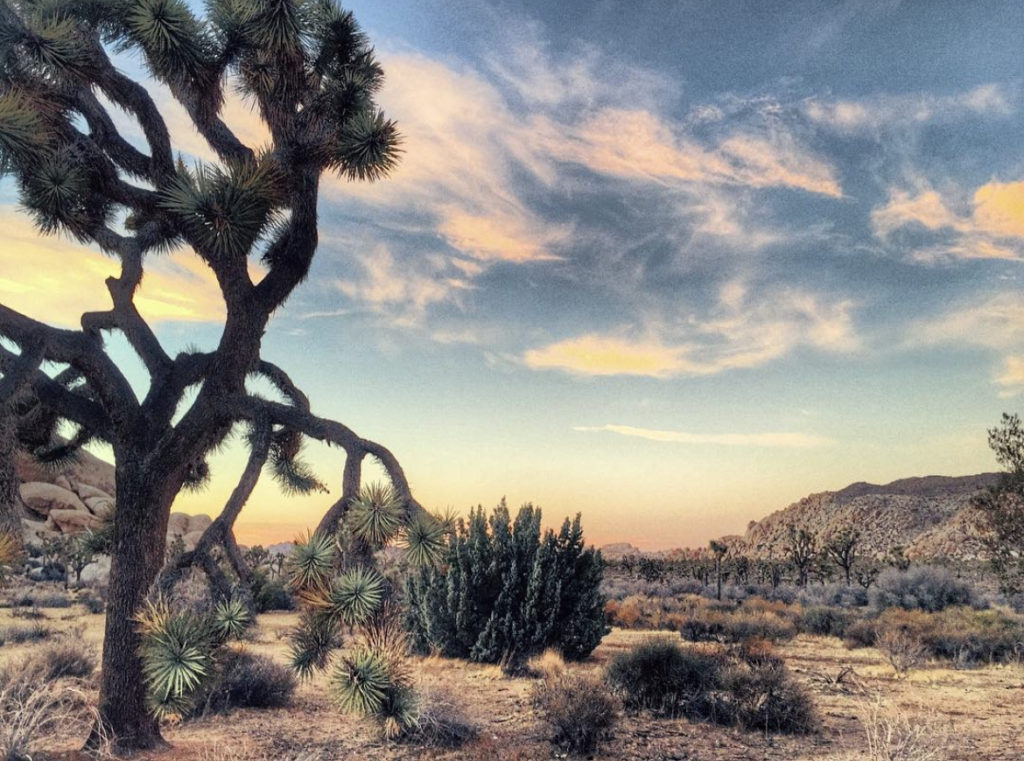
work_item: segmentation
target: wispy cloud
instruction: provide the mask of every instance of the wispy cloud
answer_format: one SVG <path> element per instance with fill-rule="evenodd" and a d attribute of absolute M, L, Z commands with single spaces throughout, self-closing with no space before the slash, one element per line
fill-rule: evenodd
<path fill-rule="evenodd" d="M 616 334 L 585 334 L 527 350 L 523 355 L 524 365 L 537 370 L 557 370 L 584 376 L 631 375 L 661 378 L 690 375 L 709 375 L 732 369 L 757 367 L 783 356 L 802 345 L 833 352 L 849 352 L 861 347 L 852 319 L 853 302 L 836 302 L 796 289 L 783 289 L 753 294 L 740 281 L 731 281 L 722 287 L 716 307 L 707 314 L 692 314 L 676 321 L 650 325 L 645 333 L 623 330 Z"/>
<path fill-rule="evenodd" d="M 1005 357 L 1002 369 L 994 380 L 1000 388 L 1000 396 L 1006 398 L 1024 393 L 1024 354 Z"/>
<path fill-rule="evenodd" d="M 913 346 L 957 345 L 981 347 L 990 350 L 999 357 L 999 364 L 992 370 L 992 381 L 1003 398 L 1024 392 L 1024 296 L 1015 291 L 1006 291 L 983 299 L 979 302 L 957 305 L 936 317 L 912 323 L 908 331 L 907 344 Z"/>
<path fill-rule="evenodd" d="M 944 259 L 1024 259 L 1024 181 L 1010 182 L 993 181 L 976 189 L 969 201 L 961 202 L 962 210 L 954 210 L 953 202 L 930 187 L 915 193 L 902 189 L 892 189 L 886 203 L 871 210 L 871 222 L 876 235 L 887 241 L 900 231 L 917 229 L 946 235 L 943 239 L 923 242 L 909 249 L 910 257 L 925 262 Z"/>
<path fill-rule="evenodd" d="M 885 129 L 915 127 L 932 121 L 949 121 L 971 116 L 1006 116 L 1014 111 L 1013 99 L 999 83 L 989 83 L 964 92 L 948 95 L 937 95 L 926 93 L 883 94 L 857 99 L 834 99 L 812 98 L 807 101 L 804 108 L 807 117 L 814 122 L 843 134 L 879 133 Z"/>
<path fill-rule="evenodd" d="M 981 299 L 976 303 L 968 303 L 955 306 L 937 317 L 912 323 L 908 331 L 910 340 L 917 344 L 937 344 L 952 343 L 981 346 L 999 350 L 1011 350 L 1024 348 L 1024 295 L 1016 291 L 1005 291 Z"/>
<path fill-rule="evenodd" d="M 644 428 L 624 425 L 607 424 L 600 426 L 577 426 L 572 429 L 581 432 L 607 432 L 659 442 L 693 445 L 705 445 L 776 448 L 815 448 L 836 444 L 833 439 L 804 433 L 784 432 L 775 432 L 728 434 L 709 434 Z"/>

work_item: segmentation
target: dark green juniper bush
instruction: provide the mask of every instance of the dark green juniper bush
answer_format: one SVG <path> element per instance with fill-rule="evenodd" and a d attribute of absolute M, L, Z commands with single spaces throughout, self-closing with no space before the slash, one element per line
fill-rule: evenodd
<path fill-rule="evenodd" d="M 219 547 L 233 575 L 247 585 L 251 576 L 231 529 L 264 467 L 289 491 L 306 492 L 324 488 L 300 458 L 304 436 L 331 443 L 346 453 L 340 498 L 327 510 L 319 529 L 331 536 L 361 487 L 361 464 L 367 455 L 380 461 L 408 518 L 422 512 L 394 455 L 339 423 L 312 415 L 309 400 L 283 370 L 259 356 L 268 320 L 308 275 L 317 247 L 317 199 L 321 175 L 330 171 L 352 181 L 384 178 L 398 160 L 399 131 L 373 103 L 384 74 L 352 16 L 329 0 L 210 0 L 202 17 L 185 0 L 0 0 L 0 166 L 16 182 L 22 205 L 42 234 L 61 234 L 98 247 L 121 264 L 120 274 L 107 280 L 111 308 L 82 315 L 80 329 L 56 329 L 0 304 L 0 486 L 9 481 L 13 431 L 27 429 L 14 414 L 32 414 L 35 452 L 54 462 L 92 441 L 109 444 L 115 457 L 116 505 L 110 531 L 111 574 L 100 687 L 100 721 L 122 750 L 161 744 L 158 723 L 146 707 L 146 681 L 139 653 L 144 638 L 134 621 L 162 566 L 169 509 L 179 490 L 208 482 L 207 456 L 238 426 L 249 426 L 250 460 L 222 513 L 179 566 L 200 566 L 225 600 L 232 582 L 211 558 Z M 188 247 L 212 270 L 225 300 L 226 316 L 220 342 L 214 350 L 168 353 L 133 301 L 150 258 L 179 247 Z M 148 89 L 113 66 L 112 52 L 137 53 L 152 79 L 165 87 L 217 158 L 191 167 L 177 158 L 168 125 Z M 247 97 L 268 129 L 270 143 L 258 149 L 243 143 L 224 119 L 223 108 L 228 85 Z M 104 333 L 119 333 L 138 355 L 148 374 L 148 386 L 139 395 L 104 347 Z M 246 390 L 251 375 L 270 383 L 284 401 L 269 401 Z M 123 137 L 118 110 L 142 128 L 142 148 Z M 252 257 L 261 259 L 266 274 L 255 283 L 248 266 Z M 58 441 L 58 425 L 70 435 Z"/>
<path fill-rule="evenodd" d="M 541 510 L 526 504 L 513 521 L 504 501 L 488 517 L 480 507 L 448 534 L 441 565 L 426 567 L 410 579 L 407 589 L 409 607 L 408 622 L 416 651 L 502 664 L 509 671 L 517 671 L 531 655 L 555 647 L 567 658 L 576 660 L 588 657 L 606 632 L 604 598 L 600 591 L 604 565 L 599 552 L 585 546 L 579 514 L 571 523 L 567 518 L 558 532 L 540 532 Z"/>

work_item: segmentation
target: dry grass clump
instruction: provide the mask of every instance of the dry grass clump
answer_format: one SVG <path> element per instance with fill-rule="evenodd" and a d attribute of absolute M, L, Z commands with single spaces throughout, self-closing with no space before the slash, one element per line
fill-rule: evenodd
<path fill-rule="evenodd" d="M 401 737 L 404 742 L 422 747 L 435 748 L 458 748 L 478 737 L 479 728 L 469 720 L 465 708 L 452 689 L 446 686 L 432 685 L 423 687 L 418 690 L 419 712 L 416 724 Z"/>
<path fill-rule="evenodd" d="M 83 692 L 68 681 L 48 681 L 39 679 L 34 667 L 28 668 L 24 665 L 0 672 L 0 761 L 22 761 L 39 757 L 36 753 L 39 742 L 55 732 L 85 732 L 91 724 L 93 713 Z"/>
<path fill-rule="evenodd" d="M 861 718 L 867 745 L 867 761 L 943 761 L 948 758 L 949 730 L 938 722 L 913 719 L 895 707 L 887 707 L 877 702 L 865 710 Z"/>
<path fill-rule="evenodd" d="M 533 702 L 541 717 L 553 730 L 552 741 L 569 753 L 589 753 L 594 751 L 601 740 L 607 737 L 618 719 L 619 702 L 599 676 L 589 673 L 563 671 L 545 679 L 534 687 Z"/>
<path fill-rule="evenodd" d="M 565 673 L 567 667 L 564 658 L 557 650 L 550 648 L 541 653 L 529 659 L 526 664 L 526 673 L 536 678 L 549 679 L 558 677 Z"/>

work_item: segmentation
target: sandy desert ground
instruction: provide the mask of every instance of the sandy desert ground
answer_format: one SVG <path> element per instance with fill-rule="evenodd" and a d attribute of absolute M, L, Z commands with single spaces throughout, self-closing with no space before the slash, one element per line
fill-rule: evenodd
<path fill-rule="evenodd" d="M 865 724 L 874 715 L 881 730 L 894 720 L 922 737 L 921 743 L 945 755 L 907 757 L 981 761 L 1018 761 L 1024 753 L 1024 669 L 1019 664 L 960 670 L 932 663 L 897 681 L 881 655 L 874 649 L 846 650 L 838 639 L 802 635 L 778 648 L 796 677 L 809 687 L 822 718 L 822 731 L 810 736 L 773 736 L 698 723 L 633 716 L 623 717 L 613 735 L 592 759 L 625 759 L 833 761 L 886 758 L 871 754 Z M 531 678 L 505 678 L 496 667 L 435 658 L 415 660 L 423 685 L 447 688 L 481 730 L 478 740 L 457 750 L 424 749 L 380 742 L 371 726 L 334 708 L 326 689 L 326 674 L 300 685 L 290 708 L 269 710 L 240 709 L 164 728 L 172 748 L 167 751 L 139 756 L 167 761 L 227 761 L 281 759 L 548 759 L 560 756 L 547 740 L 549 731 L 530 709 Z M 90 615 L 76 608 L 45 610 L 47 627 L 79 637 L 100 649 L 103 615 Z M 283 635 L 296 621 L 295 613 L 262 614 L 254 638 L 244 646 L 284 662 L 286 645 Z M 613 629 L 589 660 L 572 668 L 600 669 L 615 653 L 657 633 Z M 45 745 L 61 759 L 75 759 L 80 736 L 56 734 Z M 7 645 L 0 649 L 0 664 L 16 663 L 38 644 Z M 840 686 L 829 683 L 844 668 L 854 669 Z M 0 612 L 0 626 L 16 623 L 7 609 Z"/>

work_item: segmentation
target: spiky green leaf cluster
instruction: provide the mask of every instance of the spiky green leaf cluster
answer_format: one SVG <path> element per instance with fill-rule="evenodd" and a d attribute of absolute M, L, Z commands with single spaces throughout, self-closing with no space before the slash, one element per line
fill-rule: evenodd
<path fill-rule="evenodd" d="M 401 141 L 396 122 L 386 118 L 382 112 L 363 109 L 348 120 L 340 130 L 332 163 L 347 179 L 371 181 L 379 180 L 388 175 L 397 165 Z"/>
<path fill-rule="evenodd" d="M 211 86 L 217 52 L 207 26 L 197 19 L 183 0 L 117 0 L 120 7 L 114 32 L 125 47 L 137 47 L 144 52 L 151 71 L 155 76 L 175 86 L 188 85 L 203 89 Z"/>
<path fill-rule="evenodd" d="M 356 535 L 373 546 L 382 547 L 393 539 L 403 527 L 406 513 L 404 504 L 392 486 L 378 482 L 364 486 L 350 506 L 346 521 Z"/>
<path fill-rule="evenodd" d="M 223 641 L 240 638 L 253 622 L 252 614 L 242 600 L 236 597 L 232 597 L 218 603 L 215 607 L 212 615 L 214 629 L 218 637 Z"/>
<path fill-rule="evenodd" d="M 376 570 L 357 567 L 349 570 L 334 580 L 329 589 L 318 603 L 331 618 L 351 626 L 365 623 L 380 607 L 384 593 L 384 579 Z"/>
<path fill-rule="evenodd" d="M 344 710 L 374 717 L 379 723 L 385 738 L 394 739 L 415 727 L 419 720 L 419 702 L 412 686 L 413 677 L 408 660 L 408 640 L 398 609 L 386 604 L 364 627 L 362 642 L 352 654 L 339 660 L 333 672 L 331 686 L 335 699 Z"/>
<path fill-rule="evenodd" d="M 306 590 L 326 587 L 332 574 L 335 552 L 334 539 L 329 535 L 319 532 L 315 533 L 309 532 L 307 536 L 296 541 L 286 563 L 286 567 L 292 587 L 296 590 Z"/>
<path fill-rule="evenodd" d="M 419 514 L 406 528 L 404 538 L 407 560 L 414 566 L 426 567 L 438 563 L 444 554 L 446 547 L 446 526 L 431 515 Z"/>
<path fill-rule="evenodd" d="M 141 638 L 140 651 L 150 710 L 153 715 L 161 719 L 185 714 L 192 707 L 194 696 L 200 687 L 213 673 L 214 663 L 213 651 L 218 644 L 217 634 L 209 618 L 187 611 L 172 611 L 165 601 L 159 600 L 155 602 L 148 602 L 135 618 Z"/>
<path fill-rule="evenodd" d="M 292 667 L 302 679 L 311 678 L 314 672 L 322 670 L 328 665 L 331 653 L 341 644 L 337 623 L 318 611 L 305 611 L 298 625 L 290 634 L 289 654 Z"/>
<path fill-rule="evenodd" d="M 281 194 L 281 173 L 274 161 L 241 162 L 225 169 L 210 165 L 200 166 L 195 172 L 179 171 L 173 183 L 162 192 L 160 206 L 177 217 L 190 240 L 202 255 L 212 258 L 225 258 L 247 254 L 255 243 L 274 222 L 276 209 L 284 200 Z"/>

